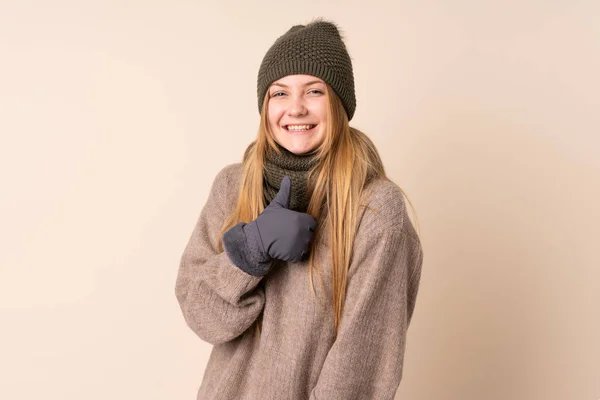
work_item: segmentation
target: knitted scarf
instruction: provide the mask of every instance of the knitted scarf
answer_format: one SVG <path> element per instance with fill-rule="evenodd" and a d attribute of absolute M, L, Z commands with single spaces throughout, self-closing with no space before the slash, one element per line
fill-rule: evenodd
<path fill-rule="evenodd" d="M 307 179 L 308 172 L 315 164 L 317 160 L 315 155 L 316 151 L 301 155 L 297 155 L 289 151 L 277 143 L 276 144 L 282 154 L 278 154 L 269 148 L 265 159 L 264 170 L 264 180 L 263 185 L 266 204 L 270 203 L 278 193 L 282 179 L 286 175 L 290 177 L 292 189 L 290 203 L 290 209 L 302 212 L 306 212 L 310 200 L 310 196 Z"/>

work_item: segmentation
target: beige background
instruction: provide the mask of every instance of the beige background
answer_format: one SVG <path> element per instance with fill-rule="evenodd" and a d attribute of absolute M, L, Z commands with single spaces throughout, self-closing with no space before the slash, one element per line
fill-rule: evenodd
<path fill-rule="evenodd" d="M 402 1 L 257 2 L 127 1 L 0 1 L 0 207 L 0 399 L 194 399 L 211 349 L 187 328 L 173 296 L 178 261 L 218 170 L 237 160 L 254 136 L 258 122 L 255 88 L 259 63 L 274 39 L 293 25 L 321 15 L 341 25 L 355 66 L 358 107 L 352 124 L 368 133 L 380 150 L 389 174 L 408 194 L 417 210 L 425 252 L 421 289 L 409 335 L 404 377 L 397 398 L 416 400 L 514 399 L 591 400 L 600 399 L 600 260 L 599 256 L 600 134 L 600 4 L 596 1 Z"/>

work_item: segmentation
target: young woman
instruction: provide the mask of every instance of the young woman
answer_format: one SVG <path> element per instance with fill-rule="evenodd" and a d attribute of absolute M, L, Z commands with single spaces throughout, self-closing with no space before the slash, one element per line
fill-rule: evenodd
<path fill-rule="evenodd" d="M 203 340 L 214 345 L 198 394 L 198 399 L 243 399 L 310 400 L 393 399 L 401 380 L 407 330 L 412 317 L 420 279 L 423 254 L 418 235 L 408 217 L 402 190 L 387 178 L 376 148 L 364 134 L 348 125 L 356 108 L 353 72 L 349 55 L 335 23 L 318 19 L 306 25 L 296 25 L 276 40 L 263 59 L 258 76 L 258 108 L 261 116 L 257 139 L 248 146 L 241 163 L 225 166 L 216 176 L 206 203 L 183 254 L 176 283 L 176 295 L 188 326 Z"/>

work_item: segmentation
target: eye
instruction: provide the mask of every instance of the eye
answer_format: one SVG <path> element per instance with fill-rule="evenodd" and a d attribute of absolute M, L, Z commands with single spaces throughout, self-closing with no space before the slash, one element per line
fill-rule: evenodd
<path fill-rule="evenodd" d="M 277 95 L 284 94 L 286 93 L 283 92 L 276 92 L 272 94 L 271 97 L 282 97 Z"/>
<path fill-rule="evenodd" d="M 315 92 L 320 94 L 324 94 L 324 92 L 320 90 L 316 89 L 314 89 L 310 90 L 311 93 Z"/>

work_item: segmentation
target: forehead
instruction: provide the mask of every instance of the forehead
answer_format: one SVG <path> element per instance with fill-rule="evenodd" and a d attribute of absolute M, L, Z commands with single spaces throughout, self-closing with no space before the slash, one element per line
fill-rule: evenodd
<path fill-rule="evenodd" d="M 270 85 L 287 86 L 303 86 L 311 84 L 318 83 L 324 84 L 324 81 L 319 78 L 309 75 L 297 75 L 288 75 L 277 80 Z"/>

